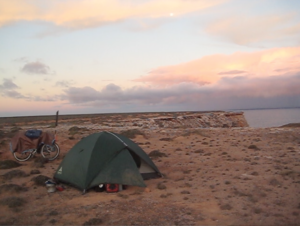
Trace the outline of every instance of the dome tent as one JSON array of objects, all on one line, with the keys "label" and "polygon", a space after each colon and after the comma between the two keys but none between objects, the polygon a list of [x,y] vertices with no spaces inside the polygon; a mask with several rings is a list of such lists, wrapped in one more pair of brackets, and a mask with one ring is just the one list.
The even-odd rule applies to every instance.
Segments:
[{"label": "dome tent", "polygon": [[158,169],[146,153],[138,145],[128,138],[119,134],[104,131],[102,132],[92,134],[84,138],[72,147],[59,166],[54,176],[55,180],[71,184],[84,191],[100,184],[119,184],[146,187],[143,179],[147,179],[161,177],[161,174]]}]

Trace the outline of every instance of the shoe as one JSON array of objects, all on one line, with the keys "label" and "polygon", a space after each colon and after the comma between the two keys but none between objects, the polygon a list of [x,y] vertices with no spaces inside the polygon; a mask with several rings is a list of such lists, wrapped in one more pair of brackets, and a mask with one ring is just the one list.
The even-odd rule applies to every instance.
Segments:
[{"label": "shoe", "polygon": [[54,185],[57,184],[52,180],[50,179],[45,182],[46,185],[51,185],[49,184]]}]

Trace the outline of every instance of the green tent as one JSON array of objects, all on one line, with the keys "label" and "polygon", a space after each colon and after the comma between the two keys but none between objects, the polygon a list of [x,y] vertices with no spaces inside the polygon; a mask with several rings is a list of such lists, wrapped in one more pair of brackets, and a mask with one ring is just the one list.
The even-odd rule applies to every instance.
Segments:
[{"label": "green tent", "polygon": [[85,192],[88,189],[101,184],[119,184],[146,187],[143,179],[147,179],[161,177],[161,174],[156,166],[148,156],[138,145],[128,138],[116,133],[108,132],[101,132],[92,134],[84,138],[76,144],[66,155],[55,173],[54,178],[59,181],[71,184],[81,189]]}]

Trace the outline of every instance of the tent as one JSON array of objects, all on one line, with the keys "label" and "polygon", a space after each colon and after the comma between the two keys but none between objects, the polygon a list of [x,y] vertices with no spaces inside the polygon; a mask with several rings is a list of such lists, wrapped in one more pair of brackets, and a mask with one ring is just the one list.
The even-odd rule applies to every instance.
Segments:
[{"label": "tent", "polygon": [[100,184],[119,184],[146,187],[143,179],[147,179],[161,177],[161,174],[156,166],[144,151],[135,143],[126,137],[119,134],[104,131],[102,132],[92,134],[84,138],[76,144],[66,155],[54,175],[55,180],[71,184],[85,191]]}]

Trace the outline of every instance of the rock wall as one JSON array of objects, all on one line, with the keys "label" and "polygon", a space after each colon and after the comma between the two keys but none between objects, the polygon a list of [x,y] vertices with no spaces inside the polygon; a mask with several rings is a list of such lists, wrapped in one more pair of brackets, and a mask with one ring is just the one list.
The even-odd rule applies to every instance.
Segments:
[{"label": "rock wall", "polygon": [[151,116],[140,118],[134,118],[122,120],[118,120],[108,119],[103,123],[95,123],[94,127],[99,129],[104,127],[108,128],[110,127],[143,128],[148,128],[152,129],[159,128],[212,128],[210,127],[219,128],[244,127],[248,127],[248,124],[244,116],[243,112],[202,112],[197,113],[192,113],[188,114],[179,113],[175,116],[170,116],[151,117]]},{"label": "rock wall", "polygon": [[218,128],[243,127],[247,127],[249,126],[244,116],[244,112],[213,112],[209,113],[202,113],[189,115],[185,115],[176,117],[164,117],[154,118],[150,119],[152,125],[156,125],[160,127],[168,128],[172,127],[173,128],[179,127],[178,128],[186,127],[193,128],[208,128],[213,127]]}]

